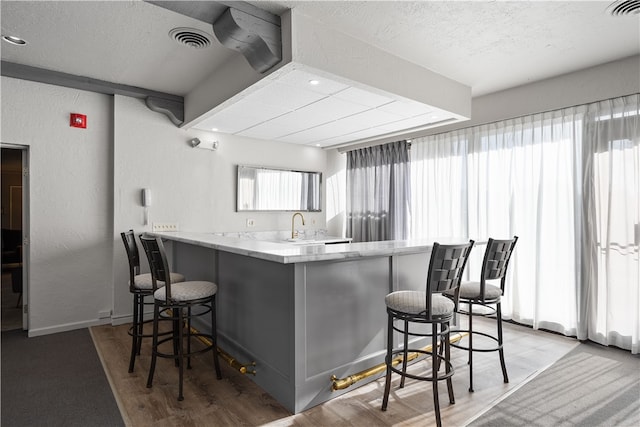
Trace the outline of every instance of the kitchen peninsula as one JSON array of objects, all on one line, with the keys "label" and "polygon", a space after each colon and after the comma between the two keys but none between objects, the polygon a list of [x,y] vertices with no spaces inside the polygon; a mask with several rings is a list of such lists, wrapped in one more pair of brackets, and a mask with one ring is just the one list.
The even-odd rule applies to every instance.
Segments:
[{"label": "kitchen peninsula", "polygon": [[[304,242],[268,241],[193,232],[162,232],[150,234],[162,237],[171,256],[172,267],[186,276],[188,280],[213,280],[220,286],[217,301],[219,347],[243,363],[256,362],[254,381],[293,413],[298,413],[350,390],[333,391],[331,376],[344,377],[383,362],[386,346],[386,314],[384,298],[388,293],[399,288],[423,290],[432,242],[420,241],[385,241],[377,242],[325,244],[321,242]],[[372,376],[357,385],[362,385],[378,377]],[[198,324],[198,328],[210,328],[209,324]]]}]

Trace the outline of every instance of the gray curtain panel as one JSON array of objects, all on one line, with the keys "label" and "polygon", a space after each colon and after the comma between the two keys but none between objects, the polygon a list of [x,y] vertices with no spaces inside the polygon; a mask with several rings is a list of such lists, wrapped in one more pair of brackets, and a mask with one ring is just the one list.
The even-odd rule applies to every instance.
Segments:
[{"label": "gray curtain panel", "polygon": [[409,235],[410,213],[410,177],[409,142],[400,141],[381,145],[354,150],[347,152],[347,200],[346,205],[347,215],[346,234],[356,242],[408,239]]}]

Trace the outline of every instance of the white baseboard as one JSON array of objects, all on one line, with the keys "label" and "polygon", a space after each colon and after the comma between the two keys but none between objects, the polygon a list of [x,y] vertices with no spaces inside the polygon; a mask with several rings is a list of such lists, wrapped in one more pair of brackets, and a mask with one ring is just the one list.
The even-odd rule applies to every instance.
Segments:
[{"label": "white baseboard", "polygon": [[133,319],[133,315],[129,314],[130,315],[112,315],[111,320],[111,322],[112,326],[116,326],[127,323],[132,323]]},{"label": "white baseboard", "polygon": [[[120,314],[116,315],[112,315],[111,318],[111,322],[112,326],[116,326],[121,325],[127,323],[132,323],[133,321],[133,315],[131,314]],[[153,313],[154,312],[150,311],[149,312],[145,312],[144,316],[144,320],[149,320],[153,319]]]},{"label": "white baseboard", "polygon": [[30,328],[28,331],[28,337],[33,337],[52,334],[61,332],[65,332],[79,329],[88,328],[92,326],[107,324],[111,323],[111,319],[107,318],[97,319],[78,322],[69,323],[60,325],[51,326],[40,328]]}]

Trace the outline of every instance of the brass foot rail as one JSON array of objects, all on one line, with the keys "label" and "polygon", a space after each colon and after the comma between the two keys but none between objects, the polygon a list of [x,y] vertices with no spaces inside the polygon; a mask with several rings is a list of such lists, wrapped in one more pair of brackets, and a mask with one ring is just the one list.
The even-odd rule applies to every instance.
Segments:
[{"label": "brass foot rail", "polygon": [[[351,375],[345,378],[338,378],[334,375],[331,376],[332,386],[332,391],[342,390],[347,388],[359,381],[360,381],[374,375],[384,372],[386,369],[386,364],[384,362],[364,370]],[[463,338],[468,335],[468,332],[463,332],[461,333],[453,333],[449,340],[451,344],[459,341]],[[421,353],[414,352],[407,354],[407,363],[415,359],[421,355]],[[392,360],[392,366],[395,366],[403,361],[403,356],[401,355]],[[431,351],[432,345],[427,345],[421,350],[426,351]]]},{"label": "brass foot rail", "polygon": [[[256,375],[256,370],[254,369],[248,370],[247,365],[243,365],[234,358],[223,350],[217,346],[217,351],[220,357],[226,361],[232,368],[238,371],[243,374],[249,374]],[[198,339],[208,346],[212,346],[212,341],[205,337],[201,336],[197,336]],[[190,329],[193,334],[199,333],[200,332],[196,329],[192,327]],[[251,362],[249,366],[256,367],[256,362]]]}]

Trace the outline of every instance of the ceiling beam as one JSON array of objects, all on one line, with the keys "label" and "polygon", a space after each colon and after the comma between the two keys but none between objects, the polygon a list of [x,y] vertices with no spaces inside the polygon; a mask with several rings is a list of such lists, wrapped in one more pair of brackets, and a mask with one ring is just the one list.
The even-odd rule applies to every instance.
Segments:
[{"label": "ceiling beam", "polygon": [[184,121],[184,101],[183,97],[132,86],[119,84],[91,78],[40,68],[4,61],[0,62],[0,74],[3,76],[49,84],[82,90],[110,95],[120,95],[144,99],[147,106],[153,111],[165,114],[176,126],[180,126]]},{"label": "ceiling beam", "polygon": [[161,98],[153,95],[144,96],[146,106],[153,111],[166,115],[175,126],[180,127],[184,122],[184,100],[173,100],[165,98]]},{"label": "ceiling beam", "polygon": [[228,8],[233,8],[275,25],[280,26],[280,17],[257,7],[249,3],[242,1],[186,1],[182,0],[174,1],[143,0],[146,2],[201,21],[206,23],[211,24]]},{"label": "ceiling beam", "polygon": [[214,33],[222,45],[230,49],[235,50],[243,54],[251,66],[260,73],[264,73],[282,60],[282,47],[280,25],[276,25],[234,8],[228,8],[213,24]]},{"label": "ceiling beam", "polygon": [[211,25],[218,40],[223,46],[241,53],[256,71],[264,73],[282,60],[282,41],[280,17],[270,13],[248,3],[237,1],[226,2],[222,1],[159,1],[145,0],[146,2],[201,21]]},{"label": "ceiling beam", "polygon": [[229,6],[217,1],[159,1],[145,0],[145,2],[177,13],[206,23],[210,25],[226,10]]}]

